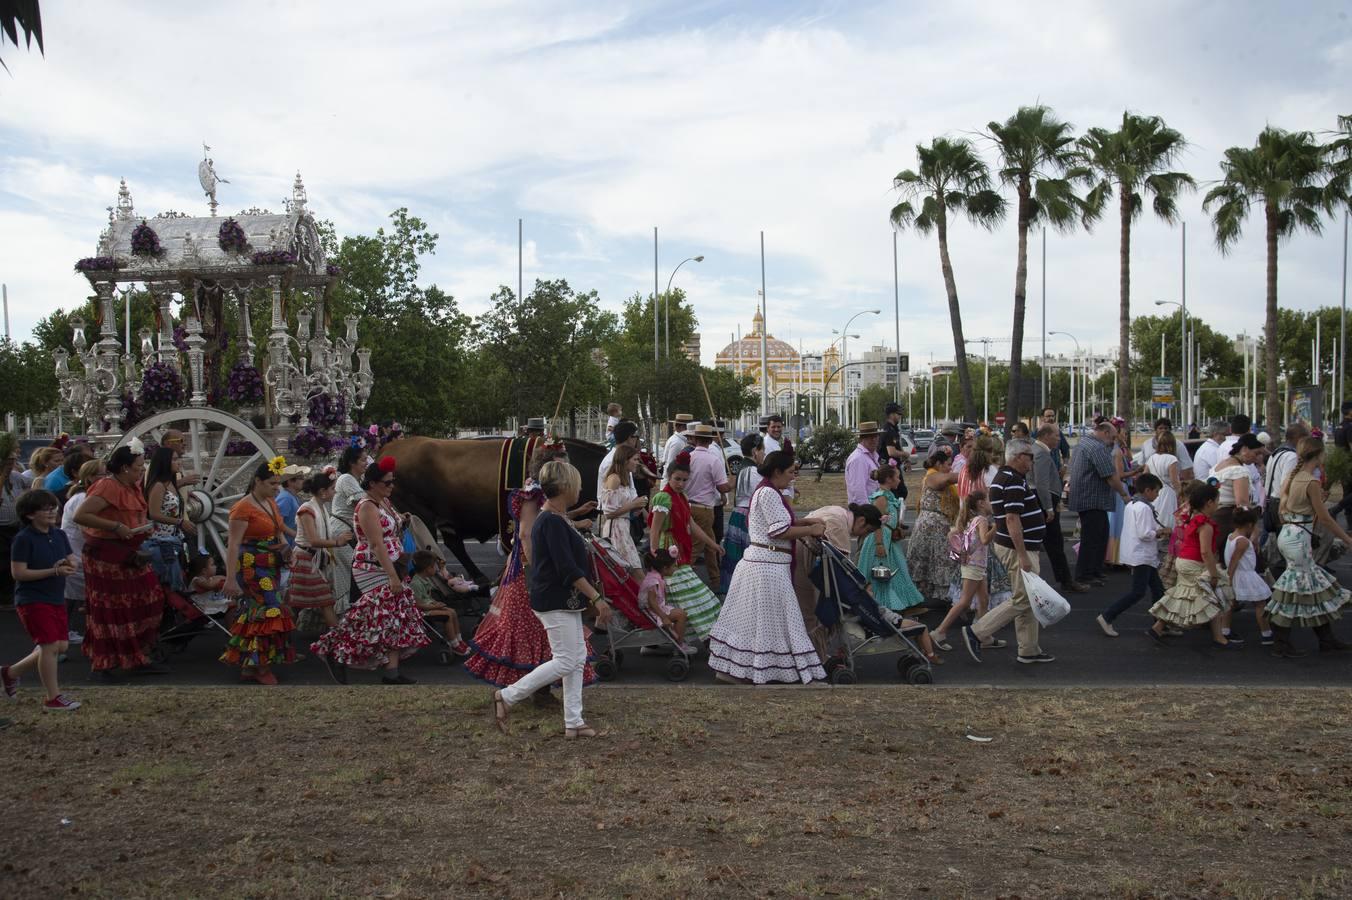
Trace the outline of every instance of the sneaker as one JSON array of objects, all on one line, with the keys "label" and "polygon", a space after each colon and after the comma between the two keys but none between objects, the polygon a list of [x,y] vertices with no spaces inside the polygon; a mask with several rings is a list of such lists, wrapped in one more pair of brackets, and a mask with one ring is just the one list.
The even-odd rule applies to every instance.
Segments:
[{"label": "sneaker", "polygon": [[1231,634],[1226,636],[1228,643],[1237,645],[1242,647],[1245,643],[1245,639],[1235,634]]},{"label": "sneaker", "polygon": [[1260,642],[1262,646],[1269,647],[1274,646],[1275,642],[1275,635],[1270,633],[1268,634],[1260,635]]},{"label": "sneaker", "polygon": [[79,631],[70,630],[68,633],[67,643],[71,645],[80,645],[83,641],[83,636]]},{"label": "sneaker", "polygon": [[1119,633],[1111,623],[1105,619],[1104,615],[1100,615],[1095,618],[1097,623],[1106,636],[1113,637],[1118,637]]},{"label": "sneaker", "polygon": [[73,711],[81,707],[80,702],[71,698],[67,695],[60,693],[57,697],[44,701],[42,705],[44,711]]},{"label": "sneaker", "polygon": [[962,630],[962,634],[966,648],[973,659],[977,662],[982,662],[980,641],[970,626],[963,626]]},{"label": "sneaker", "polygon": [[0,685],[2,685],[4,694],[10,701],[17,701],[17,693],[20,679],[10,675],[10,667],[0,667]]},{"label": "sneaker", "polygon": [[948,641],[946,634],[938,633],[932,633],[931,637],[935,646],[940,649],[947,652],[952,651],[953,647]]},{"label": "sneaker", "polygon": [[1049,663],[1055,661],[1055,657],[1046,653],[1037,653],[1039,654],[1029,656],[1021,655],[1017,655],[1017,661],[1022,664],[1028,664]]}]

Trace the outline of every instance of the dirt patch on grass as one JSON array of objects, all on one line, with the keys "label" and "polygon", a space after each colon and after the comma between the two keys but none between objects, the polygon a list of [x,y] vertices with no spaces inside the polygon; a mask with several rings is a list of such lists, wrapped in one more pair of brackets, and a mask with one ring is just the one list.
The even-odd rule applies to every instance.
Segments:
[{"label": "dirt patch on grass", "polygon": [[610,733],[595,741],[564,742],[559,715],[517,707],[510,738],[492,730],[486,689],[364,688],[89,690],[85,708],[70,716],[39,715],[30,690],[0,739],[9,763],[3,793],[10,820],[0,874],[0,896],[498,897],[1099,896],[1337,897],[1352,894],[1352,781],[1350,691],[1040,691],[872,689],[603,688],[586,694],[588,717]]}]

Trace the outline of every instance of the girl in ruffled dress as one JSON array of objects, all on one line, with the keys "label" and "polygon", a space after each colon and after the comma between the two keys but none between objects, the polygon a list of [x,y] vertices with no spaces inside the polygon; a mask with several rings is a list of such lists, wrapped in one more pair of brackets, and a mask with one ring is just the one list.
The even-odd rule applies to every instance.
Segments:
[{"label": "girl in ruffled dress", "polygon": [[1227,635],[1230,614],[1229,603],[1221,593],[1230,586],[1228,579],[1219,567],[1217,555],[1218,527],[1213,517],[1218,507],[1218,488],[1206,482],[1194,482],[1188,492],[1192,516],[1183,530],[1182,540],[1176,556],[1176,582],[1149,611],[1156,620],[1146,634],[1159,643],[1163,644],[1166,626],[1184,629],[1209,624],[1215,648],[1223,649],[1240,649],[1244,642],[1238,638]]},{"label": "girl in ruffled dress", "polygon": [[1272,595],[1272,589],[1256,569],[1257,557],[1254,539],[1259,514],[1256,509],[1246,508],[1235,511],[1234,529],[1227,538],[1224,555],[1229,578],[1235,593],[1236,605],[1253,605],[1263,645],[1268,646],[1273,644],[1273,636],[1264,607]]}]

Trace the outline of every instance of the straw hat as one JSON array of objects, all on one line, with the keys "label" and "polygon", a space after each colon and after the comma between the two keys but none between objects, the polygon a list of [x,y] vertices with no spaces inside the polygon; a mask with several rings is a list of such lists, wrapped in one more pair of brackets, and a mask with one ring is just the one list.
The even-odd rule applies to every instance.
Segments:
[{"label": "straw hat", "polygon": [[694,421],[693,415],[686,413],[677,413],[669,424],[677,424],[688,425]]},{"label": "straw hat", "polygon": [[295,477],[309,475],[312,470],[310,466],[303,466],[292,464],[288,464],[283,470],[281,474],[283,479],[289,479]]},{"label": "straw hat", "polygon": [[878,435],[880,432],[876,421],[864,421],[859,423],[857,434],[860,438]]},{"label": "straw hat", "polygon": [[709,438],[711,439],[715,437],[715,429],[711,426],[703,422],[700,422],[686,429],[686,434],[692,437],[699,438]]}]

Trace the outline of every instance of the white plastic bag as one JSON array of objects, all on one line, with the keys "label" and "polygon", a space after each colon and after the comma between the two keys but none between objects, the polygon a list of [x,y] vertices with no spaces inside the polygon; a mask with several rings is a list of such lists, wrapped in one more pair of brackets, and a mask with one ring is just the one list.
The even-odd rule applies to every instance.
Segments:
[{"label": "white plastic bag", "polygon": [[1022,575],[1033,613],[1040,624],[1044,627],[1048,627],[1060,621],[1071,611],[1070,603],[1037,574],[1030,571],[1022,571]]}]

